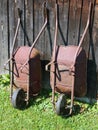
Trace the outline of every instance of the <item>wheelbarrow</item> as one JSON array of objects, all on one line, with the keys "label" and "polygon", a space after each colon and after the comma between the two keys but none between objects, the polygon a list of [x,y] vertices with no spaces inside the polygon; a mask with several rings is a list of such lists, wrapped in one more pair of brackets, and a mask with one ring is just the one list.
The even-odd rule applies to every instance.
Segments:
[{"label": "wheelbarrow", "polygon": [[19,15],[18,21],[14,38],[13,42],[12,53],[10,57],[7,62],[6,62],[4,66],[6,70],[7,69],[7,65],[10,61],[10,79],[11,77],[10,84],[10,94],[11,100],[13,107],[20,109],[24,108],[28,105],[29,101],[29,97],[30,98],[34,96],[38,95],[41,89],[41,68],[40,55],[39,51],[35,48],[35,46],[43,31],[44,31],[47,24],[47,11],[46,6],[44,6],[45,20],[44,24],[41,29],[34,41],[31,47],[27,46],[21,46],[16,48],[18,49],[15,49],[16,38],[17,38],[19,28],[21,20]]},{"label": "wheelbarrow", "polygon": [[[57,45],[57,39],[58,21],[58,16],[57,11],[58,13],[58,7],[57,2],[55,7],[56,17],[56,22],[54,42],[53,52],[51,60],[46,66],[46,71],[50,71],[50,83],[52,90],[52,101],[54,108],[54,109],[58,115],[63,114],[61,113],[66,112],[65,116],[66,115],[71,115],[73,110],[74,102],[74,96],[79,97],[81,97],[85,95],[87,91],[87,59],[85,50],[82,47],[83,41],[89,26],[90,20],[91,4],[90,2],[89,9],[88,18],[87,23],[81,38],[78,45],[71,45],[65,46],[61,45]],[[60,95],[56,101],[56,91]],[[70,103],[68,103],[66,96],[70,97]],[[50,65],[50,70],[49,68]]]}]

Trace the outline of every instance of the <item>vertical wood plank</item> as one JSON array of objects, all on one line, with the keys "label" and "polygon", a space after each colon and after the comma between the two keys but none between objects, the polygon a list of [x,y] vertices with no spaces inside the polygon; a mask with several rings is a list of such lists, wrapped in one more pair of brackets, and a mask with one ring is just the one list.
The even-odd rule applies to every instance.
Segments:
[{"label": "vertical wood plank", "polygon": [[34,1],[30,0],[29,1],[25,1],[25,8],[26,10],[25,11],[26,15],[25,13],[26,24],[26,28],[25,26],[26,33],[28,38],[24,38],[27,40],[25,41],[27,45],[31,45],[33,41],[33,32],[34,34],[33,25],[33,12],[34,14],[33,10],[33,6],[34,2],[33,4]]},{"label": "vertical wood plank", "polygon": [[[3,65],[3,64],[8,57],[9,52],[11,52],[12,47],[12,43],[14,36],[17,22],[18,18],[17,8],[20,8],[22,11],[22,20],[23,26],[25,29],[27,33],[28,39],[27,41],[25,36],[21,27],[20,26],[19,33],[17,38],[17,42],[16,46],[26,45],[31,45],[34,40],[35,39],[44,23],[44,21],[43,4],[45,0],[4,0],[0,2],[0,69],[1,67],[0,72],[2,71]],[[81,11],[81,6],[82,0],[77,0],[77,5],[75,2],[76,0],[58,0],[59,8],[59,24],[58,37],[57,44],[65,44],[63,45],[77,44],[79,40],[78,38],[79,32],[80,17]],[[36,48],[40,51],[42,55],[41,59],[44,60],[48,60],[51,58],[53,47],[55,28],[55,0],[47,0],[47,7],[49,11],[49,21],[47,27],[42,35],[38,41]],[[80,38],[82,34],[86,24],[88,11],[88,7],[89,1],[83,0],[83,6],[81,22],[80,33]],[[95,38],[95,34],[97,34],[97,15],[96,13],[95,16],[94,30],[96,33],[94,33],[94,43],[95,43],[94,47],[96,48],[96,44],[97,36]],[[88,51],[89,36],[88,33],[87,34],[84,41],[84,45],[83,47]],[[69,29],[68,26],[68,1],[70,1],[70,6],[69,25]],[[68,33],[68,42],[67,39],[67,31]],[[92,4],[93,2],[94,4],[95,0],[92,0]],[[7,15],[9,19],[9,21],[7,21],[7,20]],[[98,1],[96,0],[96,3],[98,3]],[[96,12],[97,10],[98,6],[97,8],[96,6]],[[27,43],[29,39],[29,44]],[[76,14],[75,15],[75,11],[76,9]],[[7,6],[9,6],[8,8],[7,10]],[[75,9],[75,3],[76,7]],[[96,25],[96,30],[95,28]]]},{"label": "vertical wood plank", "polygon": [[8,2],[9,6],[9,17],[8,15],[9,19],[9,26],[8,24],[9,28],[10,36],[9,35],[10,39],[9,37],[10,41],[10,54],[11,56],[12,46],[13,40],[15,32],[15,28],[16,30],[15,25],[15,3],[14,2],[16,1],[12,0],[12,1],[9,0],[9,4]]},{"label": "vertical wood plank", "polygon": [[[24,28],[24,25],[25,27],[24,22],[25,18],[23,17],[25,16],[24,11],[24,4],[25,0],[17,0],[15,4],[15,18],[17,22],[18,19],[18,8],[22,11],[21,20]],[[20,26],[18,35],[17,40],[17,45],[19,46],[23,46],[25,43],[24,38],[24,34],[21,26]],[[17,24],[16,22],[15,27],[16,29],[16,24]]]},{"label": "vertical wood plank", "polygon": [[4,0],[0,2],[0,73],[3,73],[4,71],[3,66],[6,61],[8,58],[8,43],[7,38],[8,40],[7,33],[7,2],[8,1]]},{"label": "vertical wood plank", "polygon": [[[43,4],[44,0],[36,0],[38,1],[33,1],[35,2],[34,5],[34,24],[33,22],[34,26],[33,24],[34,30],[34,40],[36,38],[44,23],[43,10]],[[45,53],[44,54],[45,49],[44,38],[44,32],[39,39],[36,45],[36,47],[40,52],[42,54],[42,58],[43,57]]]},{"label": "vertical wood plank", "polygon": [[95,9],[95,13],[94,22],[93,35],[94,42],[95,56],[97,67],[96,65],[97,69],[97,73],[98,71],[98,4]]}]

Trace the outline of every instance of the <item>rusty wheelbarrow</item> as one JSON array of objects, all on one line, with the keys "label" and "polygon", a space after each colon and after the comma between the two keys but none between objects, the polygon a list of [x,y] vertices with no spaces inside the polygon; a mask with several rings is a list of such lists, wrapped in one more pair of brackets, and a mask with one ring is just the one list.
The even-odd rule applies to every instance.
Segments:
[{"label": "rusty wheelbarrow", "polygon": [[[64,110],[66,113],[66,115],[71,115],[73,109],[74,101],[74,96],[81,97],[85,95],[87,90],[87,82],[86,84],[87,76],[87,59],[85,50],[81,47],[86,33],[88,29],[90,21],[91,4],[90,2],[88,17],[87,23],[82,36],[81,38],[78,46],[76,45],[70,45],[66,46],[60,45],[58,47],[57,43],[57,39],[58,21],[58,16],[57,11],[58,7],[57,3],[55,8],[56,10],[56,25],[55,30],[54,45],[53,52],[51,60],[46,66],[46,71],[50,71],[50,82],[52,90],[52,102],[55,110],[58,115],[60,115]],[[56,102],[55,92],[58,92],[60,95]],[[70,96],[70,103],[68,103],[66,102],[67,98],[66,97],[67,95]],[[49,68],[50,65],[50,70]]]},{"label": "rusty wheelbarrow", "polygon": [[12,53],[9,60],[4,64],[5,68],[7,68],[7,65],[10,61],[10,79],[11,77],[10,84],[10,94],[11,100],[13,107],[17,108],[19,109],[24,108],[28,105],[29,101],[29,98],[35,96],[40,92],[41,86],[41,68],[40,55],[39,51],[35,48],[34,48],[38,40],[45,28],[47,24],[47,10],[45,6],[44,5],[45,20],[44,24],[41,29],[33,43],[31,47],[27,46],[21,46],[16,48],[18,49],[15,49],[16,38],[17,38],[19,28],[20,24],[20,18],[19,16],[17,26],[13,42]]}]

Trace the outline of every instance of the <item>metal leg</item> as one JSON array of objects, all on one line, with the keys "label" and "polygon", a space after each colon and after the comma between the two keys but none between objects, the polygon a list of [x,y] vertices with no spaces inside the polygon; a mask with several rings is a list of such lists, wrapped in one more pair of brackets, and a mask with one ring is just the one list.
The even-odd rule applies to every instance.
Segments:
[{"label": "metal leg", "polygon": [[55,111],[55,92],[53,88],[52,90],[52,100],[53,108]]},{"label": "metal leg", "polygon": [[11,63],[11,67],[10,78],[10,100],[12,98],[13,90],[13,79],[14,81],[13,77],[14,78],[13,74],[14,66],[14,62],[12,58],[10,65]]},{"label": "metal leg", "polygon": [[[29,76],[30,75],[28,75],[27,88],[27,99],[26,97],[27,101],[26,99],[26,105],[30,104],[29,103],[29,91],[30,83],[29,78],[30,80]],[[28,63],[28,65],[29,65],[29,64]]]},{"label": "metal leg", "polygon": [[52,100],[54,111],[55,109],[55,91],[56,79],[56,65],[54,64],[52,65],[53,69],[53,72],[50,73],[53,73],[53,77],[51,78],[53,78],[52,91]]},{"label": "metal leg", "polygon": [[73,106],[74,102],[73,104],[74,100],[74,84],[75,76],[76,75],[72,74],[72,83],[71,96],[71,100],[70,113],[69,112],[70,116],[72,114]]}]

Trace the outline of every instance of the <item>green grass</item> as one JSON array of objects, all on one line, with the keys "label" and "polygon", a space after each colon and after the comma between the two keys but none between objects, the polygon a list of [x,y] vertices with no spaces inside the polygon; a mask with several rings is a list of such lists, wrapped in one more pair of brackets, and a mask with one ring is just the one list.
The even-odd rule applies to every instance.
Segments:
[{"label": "green grass", "polygon": [[0,87],[0,130],[98,130],[98,108],[97,104],[92,105],[81,103],[77,101],[75,104],[80,106],[80,109],[77,107],[76,111],[71,117],[57,116],[55,112],[53,110],[51,100],[51,92],[43,90],[39,96],[31,100],[30,101],[30,105],[27,109],[21,110],[20,110],[13,108],[10,102],[9,96],[10,92],[9,92],[10,90],[8,86],[6,87]]}]

